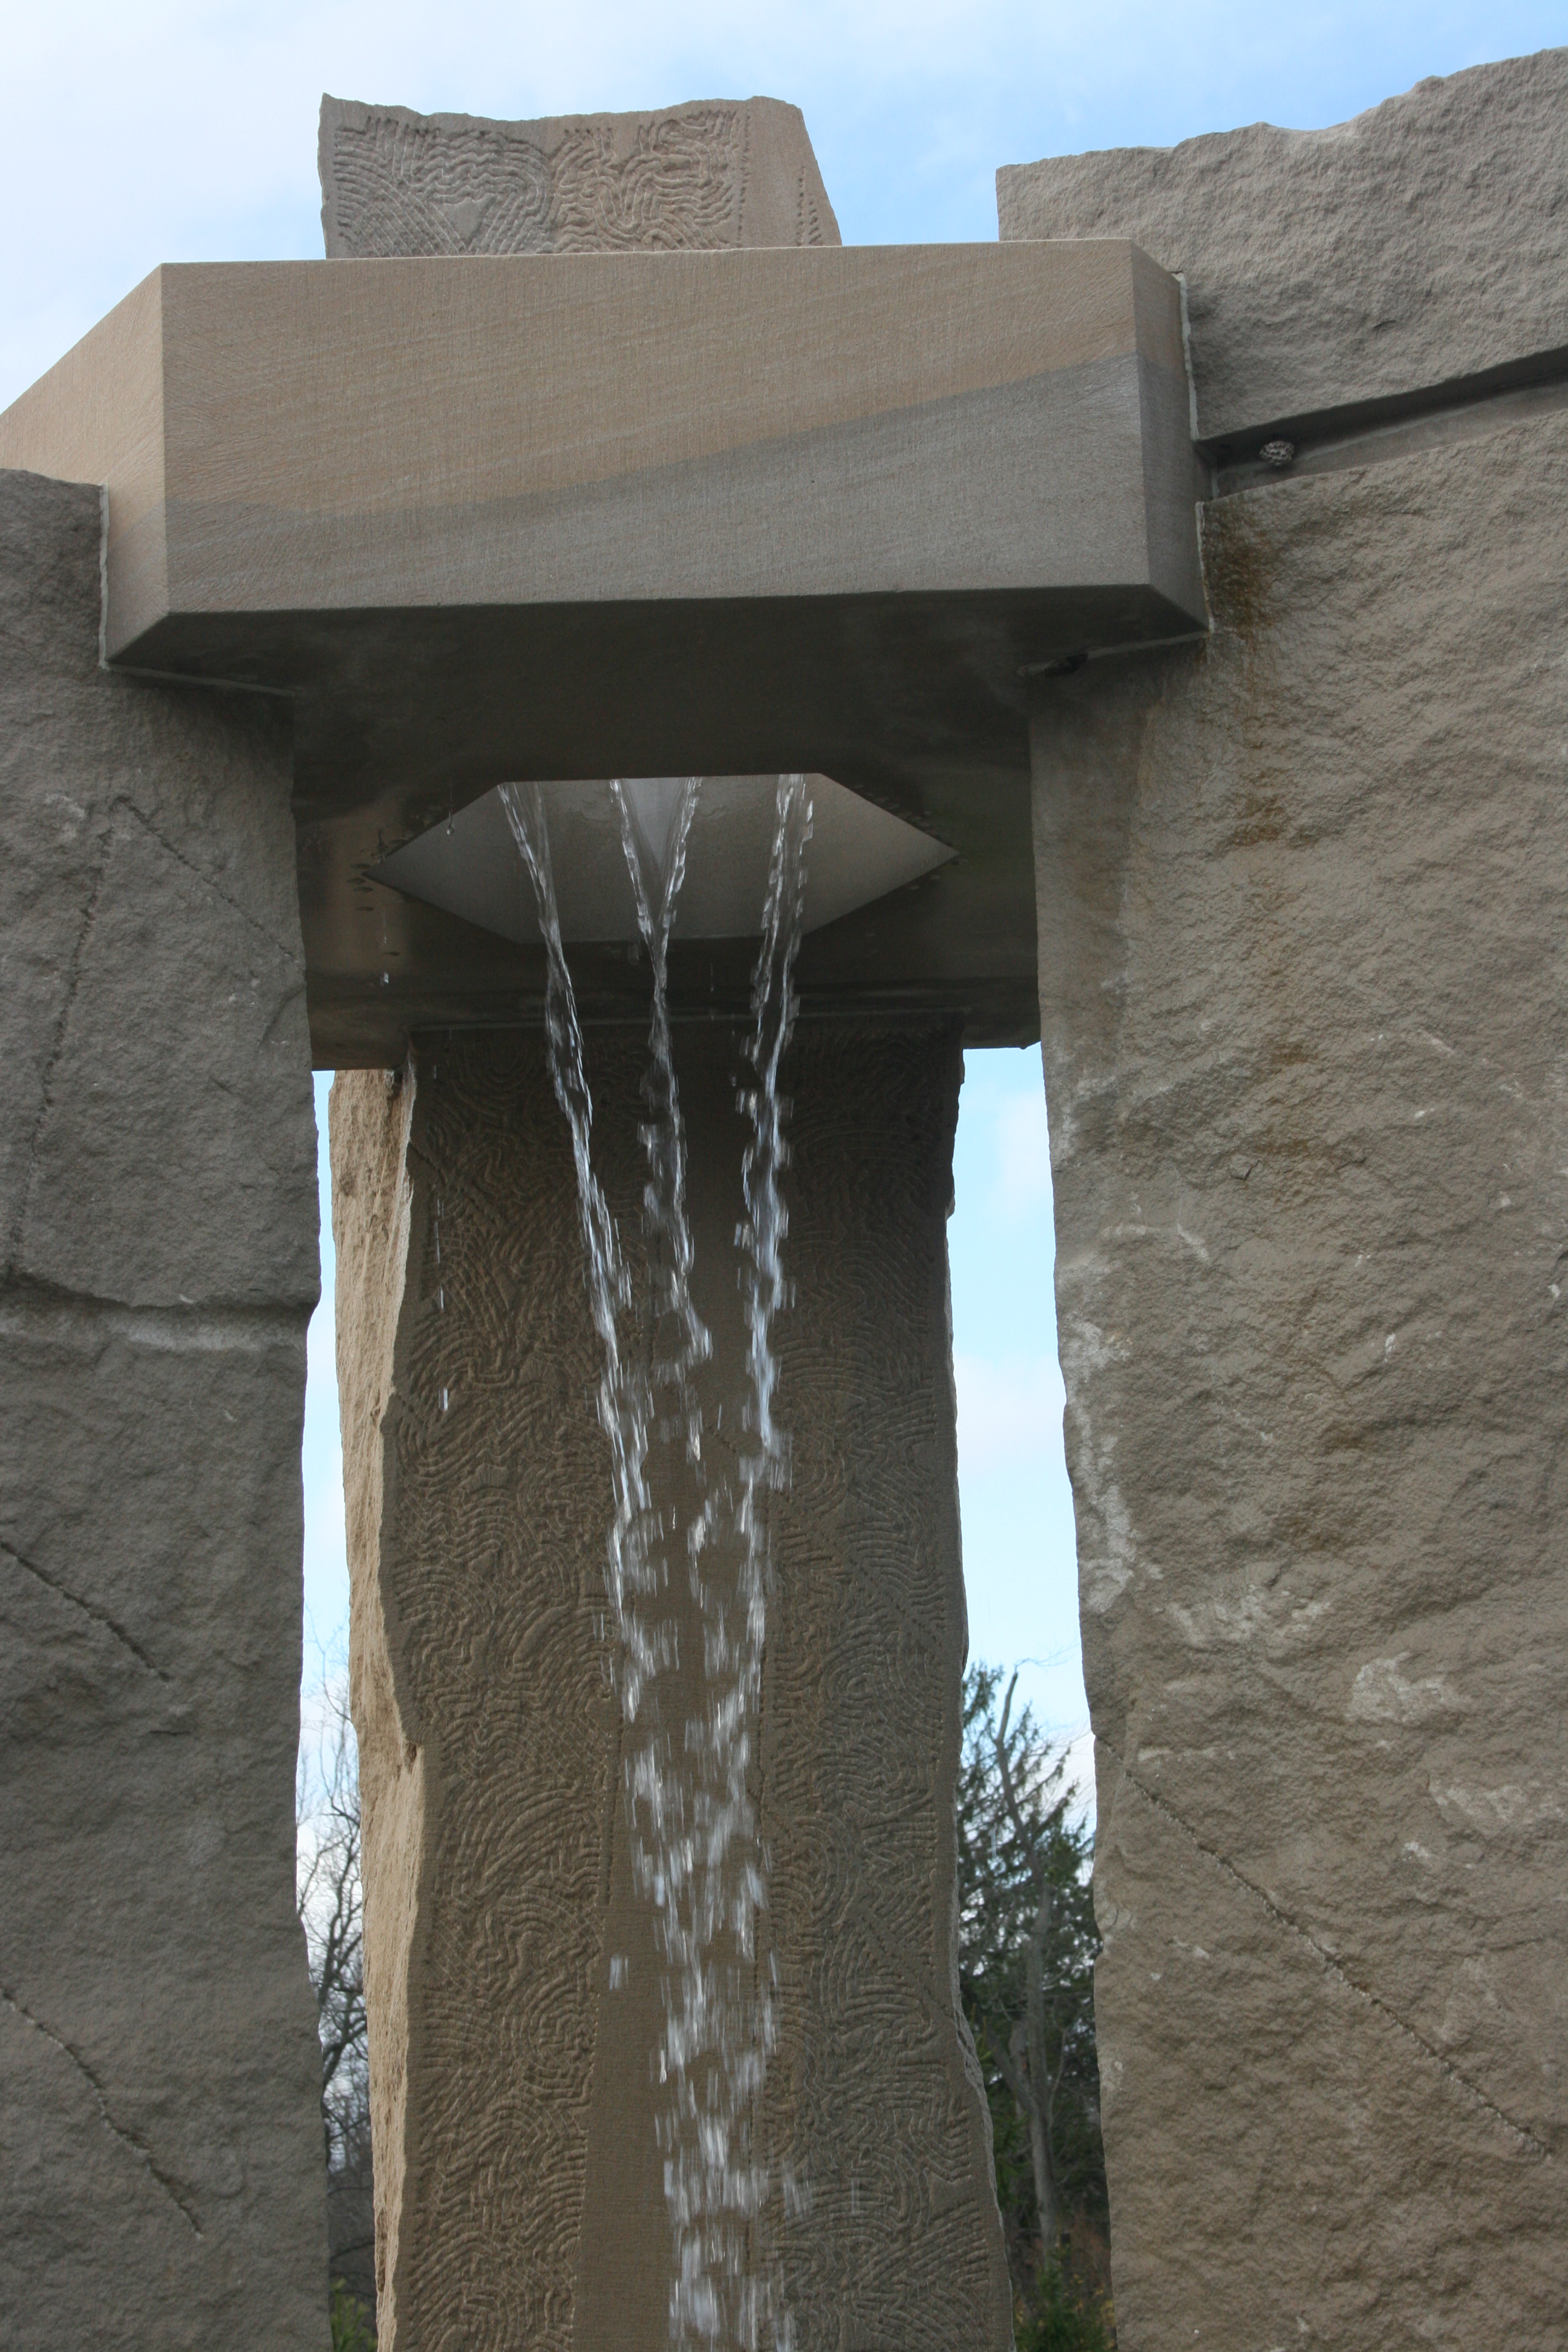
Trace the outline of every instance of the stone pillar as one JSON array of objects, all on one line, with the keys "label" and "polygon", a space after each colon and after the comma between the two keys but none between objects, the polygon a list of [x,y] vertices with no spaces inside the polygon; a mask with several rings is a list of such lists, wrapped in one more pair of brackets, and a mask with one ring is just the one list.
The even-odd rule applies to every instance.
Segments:
[{"label": "stone pillar", "polygon": [[[562,2352],[664,2352],[669,2238],[648,2068],[662,2013],[649,1917],[631,1887],[604,1617],[611,1463],[593,1406],[598,1363],[583,1279],[571,1153],[536,1031],[424,1041],[404,1076],[340,1075],[331,1107],[339,1329],[364,1830],[382,2327],[399,2352],[443,2343],[456,2315],[475,2349],[525,2341]],[[790,2164],[810,2199],[777,2242],[799,2346],[989,2352],[1012,2339],[983,2090],[956,2000],[952,1803],[964,1643],[945,1247],[960,1056],[955,1031],[802,1027],[794,1052],[788,1266],[797,1300],[776,1328],[794,1485],[770,1503],[777,1590],[768,1636],[758,1804],[773,1864],[765,1942],[780,1970],[780,2035],[758,2126],[770,2158]],[[724,1452],[745,1387],[733,1233],[742,1213],[738,1036],[707,1023],[677,1027],[700,1307],[715,1342],[700,1383],[710,1444]],[[598,1168],[625,1234],[638,1232],[642,1036],[600,1029],[589,1038]]]},{"label": "stone pillar", "polygon": [[[1551,394],[1486,399],[1534,349],[1563,343],[1563,55],[1432,84],[1321,140],[1259,129],[1173,151],[1054,162],[1003,176],[1007,234],[1130,233],[1187,277],[1199,420],[1219,469],[1202,527],[1215,634],[1200,648],[1090,666],[1040,684],[1033,714],[1042,1018],[1058,1224],[1058,1289],[1099,1797],[1097,2006],[1119,2337],[1123,2347],[1568,2344],[1568,2081],[1562,2061],[1568,1994],[1568,1609],[1562,1568],[1568,1173],[1563,880],[1568,863],[1560,519],[1568,488],[1568,418]],[[1258,444],[1282,437],[1296,458],[1274,475]],[[1466,408],[1445,378],[1480,373]]]},{"label": "stone pillar", "polygon": [[324,2191],[314,2010],[293,1902],[293,1802],[300,1655],[300,1444],[307,1321],[318,1290],[314,1138],[294,861],[289,725],[269,700],[120,678],[99,669],[100,491],[15,472],[0,474],[0,1003],[5,1117],[0,1118],[0,1585],[5,1622],[0,1764],[0,2340],[48,2352],[232,2343],[290,2352],[327,2342]]}]

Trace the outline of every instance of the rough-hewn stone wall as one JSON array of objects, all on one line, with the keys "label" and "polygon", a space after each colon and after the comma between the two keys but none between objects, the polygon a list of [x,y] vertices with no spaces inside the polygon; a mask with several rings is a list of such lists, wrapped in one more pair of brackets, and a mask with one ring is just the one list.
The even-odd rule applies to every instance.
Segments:
[{"label": "rough-hewn stone wall", "polygon": [[[1214,635],[1205,646],[1041,681],[1033,714],[1042,1013],[1058,1224],[1058,1289],[1100,1806],[1095,1899],[1107,1947],[1096,1981],[1120,2342],[1130,2352],[1170,2347],[1567,2345],[1568,1601],[1563,1573],[1568,1155],[1562,514],[1568,496],[1568,414],[1498,415],[1399,457],[1373,440],[1204,510]],[[1409,185],[1561,187],[1564,114],[1535,103],[1561,58],[1431,84],[1315,146],[1281,152],[1297,269],[1324,285],[1323,335],[1361,301],[1370,337],[1378,271],[1331,275],[1335,253],[1384,254],[1422,231]],[[1202,322],[1246,315],[1253,234],[1270,177],[1263,133],[1155,158],[1084,158],[1013,175],[1007,218],[1037,234],[1113,227],[1188,270],[1198,382],[1213,372]],[[1505,325],[1478,341],[1460,282],[1436,273],[1400,364],[1418,378],[1435,338],[1487,361],[1521,355]],[[1296,408],[1261,324],[1217,363],[1231,404]],[[1504,289],[1521,322],[1563,295],[1552,283]],[[1353,378],[1333,347],[1303,362],[1302,383]]]},{"label": "rough-hewn stone wall", "polygon": [[325,2345],[324,2204],[314,2011],[293,1900],[293,1796],[300,1649],[300,1445],[306,1324],[318,1287],[314,1142],[285,721],[268,701],[114,677],[99,669],[100,492],[13,472],[0,486],[0,2341],[36,2348]]},{"label": "rough-hewn stone wall", "polygon": [[1113,150],[1005,168],[997,174],[1003,238],[1136,236],[1164,267],[1186,277],[1197,430],[1210,438],[1282,417],[1406,394],[1568,345],[1568,211],[1562,202],[1568,49],[1555,49],[1425,82],[1348,123],[1305,132],[1262,123],[1159,149]]},{"label": "rough-hewn stone wall", "polygon": [[[618,1775],[619,1707],[608,1685],[604,1571],[612,1501],[609,1451],[595,1417],[595,1349],[582,1273],[571,1152],[536,1032],[430,1042],[395,1087],[378,1073],[339,1076],[332,1113],[340,1346],[365,1836],[383,2326],[402,2352],[439,2344],[455,2326],[478,2352],[520,2340],[583,2352],[658,2352],[668,2341],[668,2232],[649,2067],[663,2014],[649,1915],[632,1888]],[[773,1865],[764,1944],[780,1969],[780,2035],[761,2123],[770,2158],[793,2168],[811,2204],[774,2231],[800,2348],[994,2347],[1009,2341],[1006,2283],[989,2168],[988,2123],[955,2000],[952,1804],[964,1643],[944,1245],[959,1061],[951,1033],[858,1034],[826,1028],[804,1034],[796,1051],[789,1266],[800,1304],[780,1326],[781,1410],[791,1433],[794,1486],[771,1505],[778,1589],[767,1648],[759,1808]],[[742,1213],[736,1037],[708,1025],[678,1031],[699,1306],[715,1341],[698,1384],[714,1458],[734,1446],[746,1359],[732,1236]],[[590,1039],[597,1167],[626,1234],[636,1234],[645,1161],[637,1133],[644,1040],[605,1030]],[[694,1626],[659,1691],[669,1725],[691,1706],[702,1644]]]}]

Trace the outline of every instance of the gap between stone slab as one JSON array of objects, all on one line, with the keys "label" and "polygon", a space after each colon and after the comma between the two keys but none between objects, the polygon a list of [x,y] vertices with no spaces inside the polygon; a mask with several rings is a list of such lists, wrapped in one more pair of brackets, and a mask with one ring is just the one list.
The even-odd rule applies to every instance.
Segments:
[{"label": "gap between stone slab", "polygon": [[[1284,418],[1196,442],[1198,451],[1213,469],[1213,495],[1221,499],[1300,476],[1339,471],[1479,436],[1507,424],[1568,407],[1568,345],[1422,389]],[[1291,458],[1276,465],[1265,461],[1259,453],[1271,442],[1290,446]]]}]

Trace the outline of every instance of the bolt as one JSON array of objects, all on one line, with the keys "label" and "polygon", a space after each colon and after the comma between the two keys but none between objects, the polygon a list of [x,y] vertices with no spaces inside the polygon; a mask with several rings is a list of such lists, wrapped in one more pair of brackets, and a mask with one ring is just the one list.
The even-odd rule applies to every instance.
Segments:
[{"label": "bolt", "polygon": [[1293,463],[1296,456],[1296,445],[1289,440],[1279,438],[1270,440],[1262,445],[1258,453],[1259,460],[1274,471],[1287,470]]}]

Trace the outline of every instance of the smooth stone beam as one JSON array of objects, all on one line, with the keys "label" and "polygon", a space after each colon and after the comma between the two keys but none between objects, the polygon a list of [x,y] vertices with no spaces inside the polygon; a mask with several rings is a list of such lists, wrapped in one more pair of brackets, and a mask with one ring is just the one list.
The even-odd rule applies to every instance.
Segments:
[{"label": "smooth stone beam", "polygon": [[[1027,877],[1026,675],[1041,662],[1204,627],[1178,287],[1126,240],[1027,246],[620,252],[178,267],[157,271],[0,420],[0,462],[109,485],[106,652],[118,664],[285,691],[294,702],[301,898],[316,1060],[393,1065],[415,1029],[536,1016],[540,962],[436,910],[391,911],[365,869],[497,783],[511,778],[822,771],[947,843],[956,861],[889,918],[856,917],[814,941],[800,972],[807,1003],[963,1010],[972,1037],[1033,1034],[1034,919]],[[745,960],[673,971],[675,994],[744,1009]],[[633,1010],[637,984],[623,958],[584,971],[584,1012]]]}]

